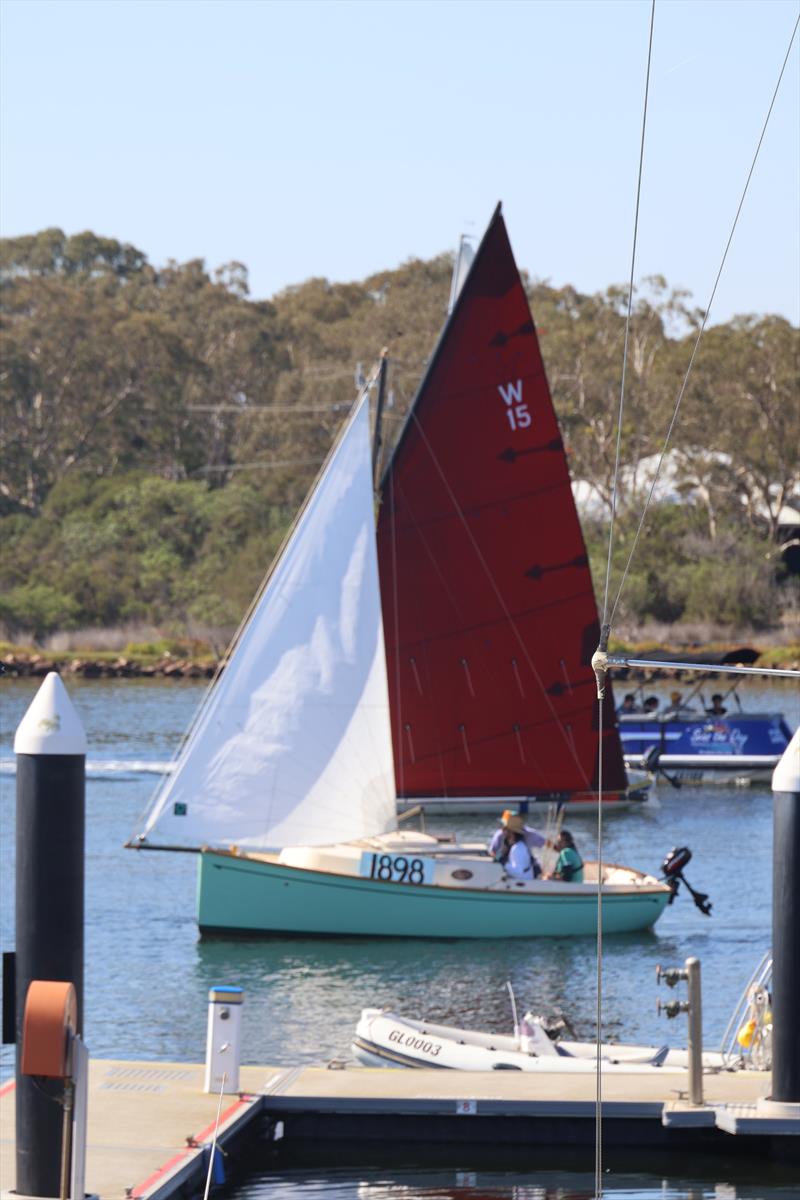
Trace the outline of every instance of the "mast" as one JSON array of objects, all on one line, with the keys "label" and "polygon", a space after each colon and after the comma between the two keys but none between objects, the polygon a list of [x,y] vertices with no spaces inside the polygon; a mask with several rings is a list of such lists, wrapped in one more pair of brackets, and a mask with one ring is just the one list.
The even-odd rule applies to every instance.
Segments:
[{"label": "mast", "polygon": [[373,475],[374,485],[377,490],[378,483],[378,474],[380,454],[382,443],[382,420],[388,370],[388,348],[384,347],[381,353],[378,375],[378,388],[376,405],[375,426],[373,440]]}]

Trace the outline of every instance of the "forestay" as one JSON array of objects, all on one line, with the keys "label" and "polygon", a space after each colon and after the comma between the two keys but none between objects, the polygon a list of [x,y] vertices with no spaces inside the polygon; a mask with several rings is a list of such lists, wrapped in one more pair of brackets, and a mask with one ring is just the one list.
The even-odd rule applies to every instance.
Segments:
[{"label": "forestay", "polygon": [[198,716],[173,773],[155,799],[137,844],[192,848],[204,845],[271,849],[293,845],[321,845],[385,832],[395,827],[395,794],[383,633],[376,558],[368,399],[364,394],[309,497],[223,672]]}]

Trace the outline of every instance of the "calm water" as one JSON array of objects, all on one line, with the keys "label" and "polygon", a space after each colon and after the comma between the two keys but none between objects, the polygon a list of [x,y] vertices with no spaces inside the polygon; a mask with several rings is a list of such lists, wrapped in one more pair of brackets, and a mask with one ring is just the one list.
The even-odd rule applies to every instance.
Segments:
[{"label": "calm water", "polygon": [[[448,1169],[426,1170],[411,1167],[384,1171],[359,1171],[337,1168],[320,1171],[266,1171],[250,1177],[241,1189],[230,1189],[226,1195],[232,1200],[289,1200],[300,1195],[303,1200],[518,1200],[594,1200],[594,1171],[579,1172],[572,1169],[528,1171],[468,1171]],[[751,1169],[752,1179],[733,1183],[722,1180],[720,1169],[704,1178],[676,1175],[669,1166],[660,1172],[645,1168],[639,1172],[608,1170],[603,1190],[604,1200],[798,1200],[798,1183],[787,1171],[768,1184]]]},{"label": "calm water", "polygon": [[[199,942],[194,921],[195,856],[127,851],[123,848],[158,781],[159,765],[168,762],[202,694],[204,686],[193,681],[68,681],[88,736],[86,911],[86,1040],[94,1056],[198,1062],[204,1060],[207,993],[211,985],[236,984],[246,989],[243,1029],[245,1062],[281,1065],[348,1059],[351,1034],[362,1007],[389,1004],[406,1014],[498,1031],[511,1029],[505,982],[511,980],[520,1008],[567,1015],[580,1038],[595,1036],[595,939],[540,939],[486,942],[344,941]],[[656,964],[679,965],[691,954],[702,959],[704,1044],[716,1047],[747,978],[771,940],[771,795],[768,787],[672,789],[662,783],[644,810],[605,818],[605,858],[656,871],[672,846],[689,845],[695,855],[686,873],[692,885],[711,895],[714,915],[706,919],[683,893],[650,933],[606,938],[603,972],[604,1038],[685,1044],[685,1023],[657,1016]],[[443,1196],[562,1197],[588,1195],[592,1185],[516,1179],[455,1176],[403,1182],[396,1172],[392,1182],[380,1177],[286,1179],[252,1183],[259,1195],[284,1196],[290,1186],[305,1197]],[[1,680],[2,726],[0,733],[0,939],[4,948],[13,947],[14,766],[12,748],[14,730],[38,686],[34,680]],[[774,685],[749,690],[748,705],[782,710],[793,728],[800,722],[800,696],[792,686]],[[436,819],[435,827],[488,837],[495,820],[476,817]],[[718,1183],[685,1184],[684,1191],[668,1190],[657,1195],[711,1197],[758,1196],[753,1190],[718,1191]],[[595,849],[594,820],[585,815],[569,818],[580,849],[591,858]],[[655,1196],[631,1181],[608,1195]],[[4,1078],[14,1069],[11,1048],[3,1047],[0,1066]]]}]

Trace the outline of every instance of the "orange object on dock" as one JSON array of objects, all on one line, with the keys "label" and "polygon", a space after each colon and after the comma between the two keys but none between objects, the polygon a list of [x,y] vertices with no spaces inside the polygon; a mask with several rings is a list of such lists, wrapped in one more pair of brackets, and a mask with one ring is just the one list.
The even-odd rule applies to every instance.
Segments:
[{"label": "orange object on dock", "polygon": [[27,994],[23,1022],[21,1073],[25,1075],[55,1078],[67,1078],[70,1073],[70,1041],[77,1028],[77,997],[74,985],[70,982],[33,980],[30,984]]}]

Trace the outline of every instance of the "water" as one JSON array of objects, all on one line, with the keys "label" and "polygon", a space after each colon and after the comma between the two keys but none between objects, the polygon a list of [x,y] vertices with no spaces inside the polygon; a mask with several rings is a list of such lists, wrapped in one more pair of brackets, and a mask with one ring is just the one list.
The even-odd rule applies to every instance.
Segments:
[{"label": "water", "polygon": [[[295,1200],[299,1195],[304,1200],[417,1200],[594,1200],[594,1172],[569,1169],[529,1171],[510,1170],[472,1171],[405,1167],[388,1171],[326,1168],[324,1172],[305,1169],[261,1172],[249,1178],[242,1189],[230,1188],[226,1194],[232,1200]],[[787,1172],[777,1172],[775,1181],[765,1185],[763,1174],[752,1171],[753,1178],[735,1183],[723,1181],[711,1171],[707,1178],[671,1175],[645,1168],[635,1174],[624,1170],[607,1172],[603,1190],[604,1200],[766,1200],[798,1200],[798,1182]]]},{"label": "water", "polygon": [[[406,1015],[495,1031],[510,1031],[511,1020],[505,984],[510,979],[520,1007],[547,1014],[564,1011],[580,1039],[595,1037],[596,973],[594,938],[435,942],[344,940],[198,941],[194,919],[196,856],[132,851],[124,849],[204,690],[202,682],[167,680],[67,681],[89,740],[87,802],[85,1037],[93,1056],[195,1062],[204,1060],[208,988],[228,982],[246,989],[243,1023],[244,1062],[279,1066],[350,1059],[350,1039],[362,1007],[390,1004]],[[604,822],[604,858],[655,871],[672,846],[689,845],[695,855],[686,873],[692,885],[711,895],[714,915],[705,918],[683,893],[650,933],[606,938],[603,968],[603,1037],[608,1040],[686,1044],[685,1018],[670,1022],[656,1013],[656,1001],[674,995],[656,987],[655,964],[680,965],[692,954],[702,961],[704,1043],[717,1046],[745,982],[771,940],[771,794],[768,787],[672,789],[662,783],[643,811],[609,815]],[[387,1195],[537,1197],[588,1195],[592,1185],[480,1178],[474,1186],[451,1178],[403,1183],[396,1171],[391,1182],[359,1173],[356,1179],[294,1181],[299,1195],[376,1198]],[[3,680],[0,740],[0,942],[13,947],[14,774],[12,734],[38,686],[35,680]],[[747,706],[783,710],[792,729],[800,722],[800,695],[795,687],[778,685],[749,687]],[[487,837],[496,825],[492,817],[436,818],[435,827]],[[569,816],[580,849],[587,858],[595,853],[595,818]],[[757,1196],[753,1191],[716,1191],[717,1183],[701,1183],[697,1189],[658,1195]],[[0,1067],[3,1079],[13,1071],[12,1047],[2,1047]],[[655,1195],[630,1183],[611,1196]],[[289,1195],[269,1181],[269,1196]]]}]

